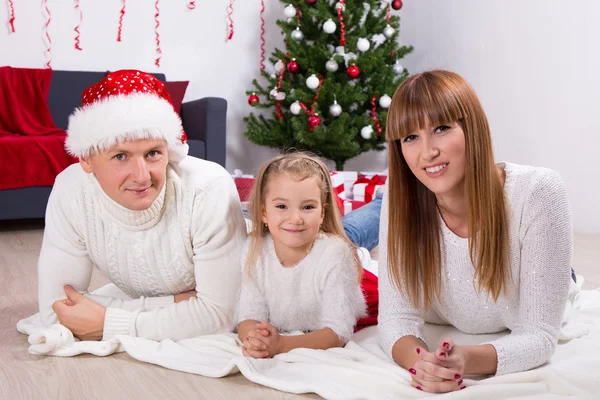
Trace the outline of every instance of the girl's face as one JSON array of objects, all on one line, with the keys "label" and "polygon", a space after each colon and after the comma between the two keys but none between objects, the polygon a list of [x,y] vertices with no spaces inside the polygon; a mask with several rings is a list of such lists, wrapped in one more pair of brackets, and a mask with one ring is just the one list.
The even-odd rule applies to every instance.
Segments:
[{"label": "girl's face", "polygon": [[277,174],[270,177],[266,189],[262,221],[267,224],[274,241],[277,252],[280,257],[284,254],[290,255],[297,252],[307,252],[318,234],[324,217],[324,211],[321,199],[321,188],[316,178],[309,178],[302,180],[298,180],[288,174]]},{"label": "girl's face", "polygon": [[420,181],[437,196],[448,194],[456,190],[463,190],[466,164],[466,149],[464,132],[458,121],[438,126],[427,125],[424,129],[413,132],[401,140],[401,147],[403,155],[410,169],[415,176]]}]

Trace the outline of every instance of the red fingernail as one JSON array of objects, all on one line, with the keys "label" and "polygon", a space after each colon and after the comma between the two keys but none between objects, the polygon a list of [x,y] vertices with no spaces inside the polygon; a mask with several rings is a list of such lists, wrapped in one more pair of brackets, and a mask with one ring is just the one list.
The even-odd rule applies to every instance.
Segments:
[{"label": "red fingernail", "polygon": [[467,387],[463,385],[460,389],[461,390],[465,389]]},{"label": "red fingernail", "polygon": [[413,368],[412,368],[408,370],[410,371],[409,372],[414,375],[416,375],[416,370]]},{"label": "red fingernail", "polygon": [[457,384],[459,387],[463,382],[462,378],[461,380],[458,381]]},{"label": "red fingernail", "polygon": [[417,386],[415,387],[419,390],[421,390],[423,389],[419,386]]},{"label": "red fingernail", "polygon": [[442,345],[442,348],[443,346],[446,350],[447,349],[449,348],[449,344],[448,342],[444,342]]},{"label": "red fingernail", "polygon": [[446,357],[446,353],[445,352],[441,352],[443,353],[440,353],[441,358],[442,357]]},{"label": "red fingernail", "polygon": [[417,355],[418,353],[419,355],[421,351],[420,348],[416,348]]},{"label": "red fingernail", "polygon": [[459,374],[455,374],[455,378],[454,376],[455,379],[460,379],[461,377],[461,375]]}]

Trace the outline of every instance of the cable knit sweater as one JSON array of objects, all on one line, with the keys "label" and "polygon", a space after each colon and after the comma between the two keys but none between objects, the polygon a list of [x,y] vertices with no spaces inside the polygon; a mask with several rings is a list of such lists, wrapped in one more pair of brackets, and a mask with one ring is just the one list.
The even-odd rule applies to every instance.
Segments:
[{"label": "cable knit sweater", "polygon": [[[63,287],[68,284],[83,293],[87,293],[93,268],[97,268],[109,279],[134,300],[124,301],[119,299],[87,295],[107,308],[103,333],[105,341],[117,334],[125,334],[156,340],[168,339],[176,340],[232,328],[235,308],[241,280],[239,257],[245,238],[245,226],[238,194],[230,176],[220,165],[188,156],[176,166],[169,164],[166,182],[156,201],[145,211],[131,211],[106,196],[94,174],[86,174],[78,163],[70,166],[57,177],[47,206],[45,231],[38,265],[39,283],[39,304],[42,321],[46,325],[57,323],[57,318],[51,307],[54,301],[65,298]],[[195,289],[198,297],[175,304],[173,295]]]},{"label": "cable knit sweater", "polygon": [[302,331],[308,332],[330,327],[341,339],[348,340],[358,319],[365,315],[365,300],[358,279],[358,273],[350,246],[338,237],[321,233],[317,238],[309,254],[296,265],[292,267],[282,267],[276,254],[272,237],[268,234],[264,239],[262,252],[253,271],[252,277],[244,270],[248,249],[248,243],[243,252],[242,262],[243,274],[237,323],[248,319],[271,322],[280,332]]},{"label": "cable knit sweater", "polygon": [[426,311],[413,307],[411,302],[395,288],[387,270],[388,202],[384,199],[381,216],[380,237],[381,246],[379,280],[380,300],[379,329],[383,349],[391,357],[392,347],[401,337],[411,335],[424,340],[422,330],[424,321],[440,324],[449,324],[466,333],[473,334],[491,333],[509,329],[512,333],[492,342],[497,354],[497,375],[527,370],[541,365],[547,361],[555,351],[571,278],[570,265],[572,241],[571,214],[565,187],[559,175],[552,170],[506,163],[506,179],[504,189],[508,201],[511,277],[506,293],[495,302],[484,293],[477,294],[474,267],[469,256],[468,240],[458,237],[445,224],[441,218],[442,272],[441,298]]}]

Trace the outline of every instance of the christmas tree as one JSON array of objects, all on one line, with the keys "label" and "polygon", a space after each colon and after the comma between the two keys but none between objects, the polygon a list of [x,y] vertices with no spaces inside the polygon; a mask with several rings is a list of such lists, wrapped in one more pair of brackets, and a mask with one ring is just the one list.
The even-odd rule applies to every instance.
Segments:
[{"label": "christmas tree", "polygon": [[388,108],[395,89],[408,74],[398,61],[413,48],[398,45],[399,17],[391,14],[402,7],[401,0],[279,0],[287,5],[284,12],[286,18],[276,21],[284,34],[285,50],[275,49],[270,59],[272,67],[261,69],[261,75],[268,84],[262,86],[256,79],[252,82],[255,89],[247,92],[249,104],[257,108],[274,109],[270,118],[252,113],[244,119],[247,125],[246,138],[259,145],[285,150],[291,148],[310,151],[334,162],[337,170],[342,170],[346,161],[364,152],[384,149],[385,129]]}]

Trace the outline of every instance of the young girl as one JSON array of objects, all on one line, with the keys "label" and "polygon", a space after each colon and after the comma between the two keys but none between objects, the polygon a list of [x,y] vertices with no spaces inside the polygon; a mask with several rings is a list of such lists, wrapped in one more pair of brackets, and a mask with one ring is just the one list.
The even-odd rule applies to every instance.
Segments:
[{"label": "young girl", "polygon": [[[466,388],[461,377],[465,374],[501,375],[535,368],[547,362],[555,350],[571,282],[570,258],[572,241],[571,214],[565,187],[559,175],[552,170],[509,163],[495,164],[487,119],[474,90],[461,76],[447,71],[430,71],[410,77],[396,90],[389,110],[387,129],[389,145],[389,177],[381,215],[379,291],[380,295],[379,329],[382,347],[400,365],[410,371],[414,388],[431,392],[447,392]],[[449,338],[429,349],[422,333],[423,321],[451,325],[464,332],[472,334],[494,333],[509,329],[510,334],[486,344],[468,346],[456,344]]]},{"label": "young girl", "polygon": [[[327,168],[318,158],[299,152],[276,157],[265,164],[260,171],[254,186],[251,201],[253,227],[244,250],[243,264],[244,269],[238,314],[238,334],[243,343],[244,356],[259,358],[271,357],[297,348],[325,349],[344,346],[352,334],[357,320],[365,314],[365,302],[360,285],[362,270],[355,247],[345,236]],[[284,336],[281,332],[302,331],[304,335]]]}]

